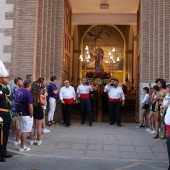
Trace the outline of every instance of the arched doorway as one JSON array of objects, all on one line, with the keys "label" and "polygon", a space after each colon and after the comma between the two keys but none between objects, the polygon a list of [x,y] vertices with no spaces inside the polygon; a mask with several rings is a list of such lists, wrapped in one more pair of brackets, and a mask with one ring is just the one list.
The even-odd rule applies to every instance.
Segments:
[{"label": "arched doorway", "polygon": [[[76,40],[77,43],[73,42],[73,51],[75,51],[78,53],[73,53],[73,59],[74,57],[73,66],[73,73],[76,73],[76,74],[71,77],[75,77],[77,76],[77,70],[79,75],[76,79],[77,80],[74,84],[75,87],[80,84],[80,79],[84,76],[88,77],[88,73],[93,74],[95,73],[95,58],[94,54],[96,49],[99,47],[103,49],[104,53],[102,64],[103,69],[102,72],[110,74],[110,78],[113,77],[118,79],[121,87],[123,83],[124,84],[130,86],[130,82],[132,86],[132,82],[125,80],[125,76],[128,72],[129,77],[133,78],[133,73],[127,69],[128,68],[133,67],[132,63],[130,62],[128,56],[129,56],[128,49],[132,46],[125,42],[133,42],[133,35],[130,30],[130,26],[126,26],[104,25],[94,25],[90,26],[86,25],[87,26],[75,26],[74,29],[73,40]],[[101,78],[102,74],[97,77],[89,77],[89,80],[94,82],[98,89],[98,94],[96,99],[97,107],[95,104],[94,115],[94,119],[98,121],[108,121],[108,117],[107,113],[102,113],[102,101],[100,93],[100,87],[110,79],[108,78]],[[132,118],[130,119],[126,120],[126,117],[129,115],[123,111],[125,115],[124,118],[125,118],[124,122],[134,122],[135,112],[135,100],[134,98],[127,102],[129,106],[128,111],[131,115],[128,116]],[[113,47],[119,55],[117,56],[112,55],[116,62],[111,62],[110,58],[109,53],[112,53]],[[89,54],[90,58],[88,62],[85,62]],[[81,54],[83,61],[82,63],[79,58]],[[85,49],[88,45],[88,55],[87,53],[87,49]],[[117,57],[119,57],[119,61],[117,61]],[[96,78],[98,82],[96,84]],[[132,57],[130,60],[134,58]],[[126,110],[126,108],[122,110]]]}]

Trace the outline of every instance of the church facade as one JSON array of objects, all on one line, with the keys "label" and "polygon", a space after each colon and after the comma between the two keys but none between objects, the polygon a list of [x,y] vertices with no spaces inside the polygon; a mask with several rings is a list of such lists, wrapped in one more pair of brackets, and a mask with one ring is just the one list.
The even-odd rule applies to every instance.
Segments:
[{"label": "church facade", "polygon": [[[11,79],[17,76],[24,78],[26,74],[33,74],[34,78],[44,77],[46,81],[49,81],[51,75],[56,75],[58,79],[58,86],[61,86],[63,80],[69,79],[73,85],[79,84],[81,79],[87,71],[91,71],[93,66],[88,66],[85,70],[78,56],[84,54],[84,47],[89,46],[93,43],[91,49],[95,47],[102,46],[109,54],[109,49],[113,46],[111,43],[112,38],[122,56],[122,61],[118,65],[114,64],[114,69],[107,67],[107,59],[104,58],[103,66],[108,73],[109,70],[113,77],[118,76],[123,84],[135,87],[137,94],[137,106],[136,110],[140,110],[140,104],[143,97],[142,89],[150,83],[154,84],[155,79],[159,78],[163,78],[170,83],[170,7],[170,0],[142,0],[138,1],[138,7],[136,10],[136,23],[126,24],[126,20],[117,22],[107,22],[100,16],[101,20],[95,23],[85,23],[86,18],[82,21],[75,23],[73,21],[82,15],[73,15],[73,4],[71,0],[16,0],[1,0],[0,11],[0,58],[5,64],[9,70]],[[105,37],[110,38],[110,42],[105,39]],[[93,41],[96,37],[97,39]],[[110,46],[106,44],[111,44]]]}]

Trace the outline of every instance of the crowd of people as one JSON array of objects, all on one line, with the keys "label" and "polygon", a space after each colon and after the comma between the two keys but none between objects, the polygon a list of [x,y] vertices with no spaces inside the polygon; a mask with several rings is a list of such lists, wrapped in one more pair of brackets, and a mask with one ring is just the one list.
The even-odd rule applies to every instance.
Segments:
[{"label": "crowd of people", "polygon": [[[45,119],[47,100],[49,104],[48,119],[47,125],[50,126],[57,123],[54,120],[54,113],[56,109],[56,103],[61,100],[64,124],[68,127],[71,125],[71,112],[74,104],[80,104],[81,116],[81,124],[84,124],[86,119],[86,113],[88,113],[88,118],[89,126],[92,126],[93,115],[92,112],[92,102],[90,97],[90,93],[98,89],[90,83],[86,77],[82,78],[82,83],[78,86],[76,92],[67,79],[63,83],[63,87],[59,90],[56,85],[57,80],[57,76],[51,76],[50,81],[51,81],[47,89],[44,84],[44,78],[39,78],[33,82],[33,76],[30,74],[26,75],[26,81],[19,77],[14,78],[14,86],[9,90],[8,88],[9,80],[9,74],[2,62],[0,60],[0,63],[5,71],[0,71],[0,116],[3,120],[3,139],[0,140],[0,162],[6,162],[5,158],[13,157],[8,154],[6,148],[9,134],[10,126],[12,130],[12,136],[14,140],[14,145],[20,145],[19,152],[26,152],[31,149],[25,145],[28,132],[30,135],[30,145],[36,144],[38,146],[42,144],[41,135],[50,132],[46,127]],[[158,78],[155,82],[155,86],[149,88],[145,87],[143,88],[144,96],[142,103],[141,122],[137,128],[142,128],[147,127],[146,131],[152,134],[154,139],[158,138],[165,139],[166,137],[166,131],[168,131],[167,142],[168,153],[170,158],[170,106],[170,84],[166,85],[166,80]],[[121,117],[120,110],[122,105],[123,107],[125,100],[125,96],[122,88],[118,85],[119,81],[116,79],[111,79],[108,83],[103,86],[102,93],[107,99],[106,108],[108,105],[109,117],[109,124],[112,125],[116,122],[117,126],[121,126]],[[163,131],[162,136],[158,135],[162,126]]]},{"label": "crowd of people", "polygon": [[[155,82],[156,84],[152,87],[145,87],[143,88],[144,96],[142,103],[141,121],[138,127],[136,128],[143,128],[147,127],[146,131],[152,134],[153,134],[153,139],[157,139],[158,138],[162,139],[162,140],[167,138],[167,145],[169,160],[169,164],[170,162],[170,84],[167,85],[165,80],[161,78],[158,78]],[[160,131],[162,131],[162,135],[160,135]],[[170,170],[170,166],[169,165],[169,170]]]},{"label": "crowd of people", "polygon": [[[90,83],[86,77],[82,78],[82,83],[78,86],[76,92],[74,87],[70,86],[68,79],[63,82],[64,86],[59,90],[56,85],[57,80],[57,76],[51,76],[50,81],[51,81],[47,88],[45,87],[44,82],[44,78],[39,78],[33,82],[34,77],[30,74],[26,75],[26,80],[24,80],[20,77],[16,77],[14,80],[14,86],[9,89],[8,87],[10,79],[9,78],[9,74],[2,62],[0,62],[1,66],[3,66],[4,71],[0,72],[0,116],[3,120],[3,141],[0,145],[0,162],[6,162],[5,158],[9,158],[12,156],[8,154],[6,148],[9,134],[10,126],[12,130],[12,136],[14,140],[14,145],[19,145],[19,152],[25,152],[30,151],[30,147],[25,146],[28,132],[30,135],[30,145],[36,144],[38,146],[42,144],[41,135],[43,133],[48,133],[51,131],[45,128],[45,115],[46,111],[47,101],[48,99],[49,107],[48,116],[48,121],[47,125],[50,126],[57,123],[54,120],[54,113],[56,109],[56,105],[58,101],[61,101],[62,107],[64,124],[68,127],[71,125],[70,118],[71,120],[71,111],[74,103],[80,105],[81,117],[81,124],[84,124],[86,119],[86,113],[88,113],[88,118],[89,126],[92,126],[92,120],[93,122],[91,92],[98,90]],[[125,97],[122,88],[118,84],[118,80],[112,79],[109,83],[105,85],[104,89],[104,93],[107,93],[108,97],[109,115],[110,125],[113,125],[116,121],[118,126],[121,126],[120,106],[124,104]]]}]

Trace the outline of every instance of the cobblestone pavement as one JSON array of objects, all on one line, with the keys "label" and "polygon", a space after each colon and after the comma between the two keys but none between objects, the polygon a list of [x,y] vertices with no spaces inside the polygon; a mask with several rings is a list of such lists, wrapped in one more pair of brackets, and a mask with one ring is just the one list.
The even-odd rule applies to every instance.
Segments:
[{"label": "cobblestone pavement", "polygon": [[[49,157],[55,159],[59,158],[63,159],[65,158],[70,159],[93,160],[102,160],[114,162],[122,162],[119,167],[124,167],[124,162],[126,165],[124,169],[126,169],[128,165],[130,169],[140,169],[141,166],[146,170],[148,165],[151,167],[147,169],[152,169],[152,166],[157,169],[165,169],[168,165],[168,158],[166,144],[166,140],[157,139],[153,139],[151,134],[145,131],[145,128],[139,129],[136,128],[136,124],[130,123],[124,123],[122,127],[117,127],[117,125],[113,125],[111,126],[107,123],[93,123],[92,127],[88,126],[88,124],[81,125],[80,123],[73,122],[70,127],[65,127],[63,124],[55,125],[49,128],[52,131],[48,134],[43,134],[42,141],[44,142],[39,146],[35,145],[29,146],[29,139],[27,139],[26,146],[31,147],[31,151],[22,155],[37,157]],[[20,154],[18,151],[19,146],[14,146],[12,138],[10,138],[8,145],[9,151],[15,154]],[[15,159],[20,156],[16,156],[16,158],[11,159]]]}]

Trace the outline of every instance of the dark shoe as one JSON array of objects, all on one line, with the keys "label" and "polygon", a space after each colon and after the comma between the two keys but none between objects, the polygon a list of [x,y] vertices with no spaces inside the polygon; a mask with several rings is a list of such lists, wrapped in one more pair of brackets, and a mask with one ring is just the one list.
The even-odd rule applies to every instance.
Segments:
[{"label": "dark shoe", "polygon": [[110,125],[113,125],[114,123],[115,122],[110,122]]},{"label": "dark shoe", "polygon": [[170,164],[168,169],[169,170],[170,170]]},{"label": "dark shoe", "polygon": [[145,126],[141,124],[137,126],[135,127],[137,128],[145,128]]},{"label": "dark shoe", "polygon": [[0,162],[6,162],[6,160],[4,158],[0,158]]},{"label": "dark shoe", "polygon": [[92,123],[89,123],[89,126],[92,126]]},{"label": "dark shoe", "polygon": [[66,123],[66,127],[69,127],[69,125],[70,124]]},{"label": "dark shoe", "polygon": [[49,120],[48,125],[49,126],[53,125],[52,124]]},{"label": "dark shoe", "polygon": [[117,126],[120,127],[121,127],[121,123],[117,123]]},{"label": "dark shoe", "polygon": [[3,155],[2,158],[11,158],[13,156],[9,154],[5,154],[7,155]]},{"label": "dark shoe", "polygon": [[52,124],[57,124],[57,122],[51,121]]},{"label": "dark shoe", "polygon": [[81,124],[84,124],[86,122],[82,121]]}]

